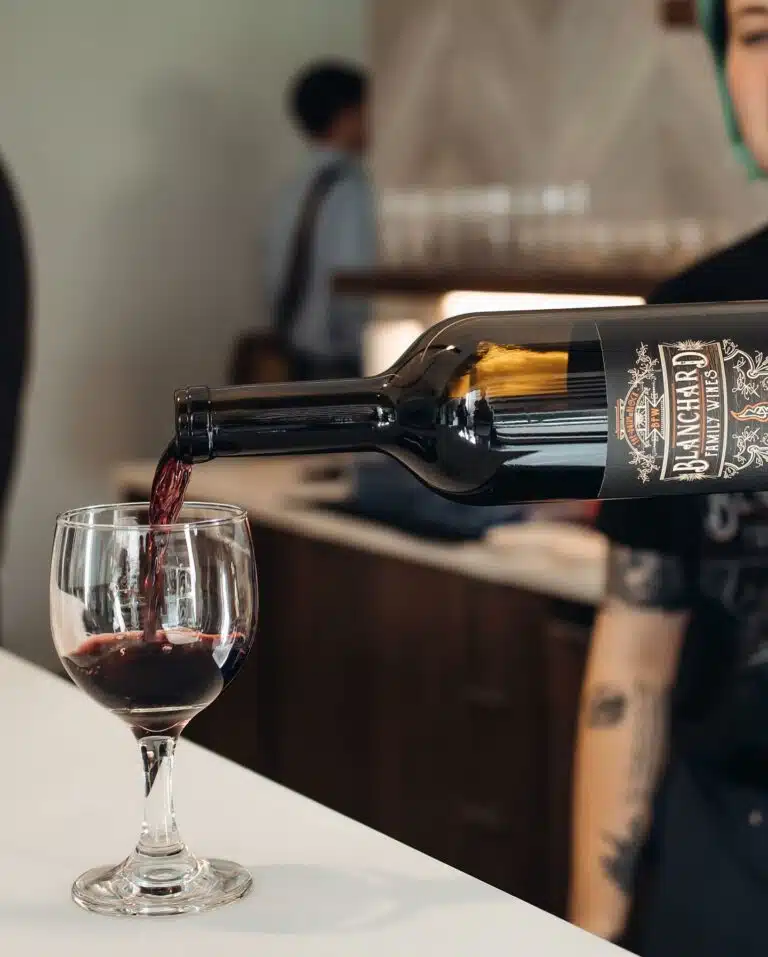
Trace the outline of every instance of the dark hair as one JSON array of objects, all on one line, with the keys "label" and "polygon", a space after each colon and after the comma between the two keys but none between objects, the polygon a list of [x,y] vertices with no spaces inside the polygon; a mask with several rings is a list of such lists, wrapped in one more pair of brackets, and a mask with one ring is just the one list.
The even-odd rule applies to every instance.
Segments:
[{"label": "dark hair", "polygon": [[722,61],[726,60],[725,59],[729,38],[729,29],[726,5],[726,0],[718,0],[715,7],[713,22],[713,33],[712,40]]},{"label": "dark hair", "polygon": [[366,98],[368,89],[368,78],[365,72],[357,67],[339,62],[314,63],[303,69],[293,81],[289,94],[290,110],[301,129],[310,136],[317,137],[327,133],[334,121],[344,110],[360,106]]}]

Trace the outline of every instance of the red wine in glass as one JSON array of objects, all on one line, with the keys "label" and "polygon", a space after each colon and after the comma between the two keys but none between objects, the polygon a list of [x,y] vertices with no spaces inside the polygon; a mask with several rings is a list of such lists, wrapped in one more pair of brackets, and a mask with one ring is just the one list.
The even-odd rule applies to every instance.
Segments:
[{"label": "red wine in glass", "polygon": [[[183,727],[193,716],[214,700],[239,669],[248,647],[244,635],[210,636],[178,629],[166,631],[158,627],[164,596],[164,560],[166,544],[151,528],[147,536],[146,562],[147,568],[144,584],[147,607],[143,630],[112,635],[94,635],[62,660],[73,680],[97,701],[127,721],[137,733],[160,733]],[[162,455],[154,476],[149,505],[149,524],[156,529],[173,525],[179,517],[192,467],[180,460],[173,441]]]},{"label": "red wine in glass", "polygon": [[[100,703],[125,719],[137,732],[156,733],[182,727],[216,697],[237,671],[244,657],[245,641],[241,634],[225,638],[185,633],[180,628],[168,633],[158,627],[164,595],[164,566],[165,542],[150,529],[147,538],[147,570],[144,582],[147,608],[143,631],[111,635],[94,635],[64,659],[65,666],[75,682]],[[152,527],[166,527],[178,520],[192,467],[180,460],[173,441],[161,456],[154,476],[149,505],[149,522]]]},{"label": "red wine in glass", "polygon": [[190,719],[214,700],[239,669],[244,660],[248,645],[245,636],[237,634],[224,638],[177,631],[167,633],[159,631],[147,642],[141,632],[93,636],[62,661],[73,680],[94,699],[127,722],[138,735],[168,733],[183,728]]}]

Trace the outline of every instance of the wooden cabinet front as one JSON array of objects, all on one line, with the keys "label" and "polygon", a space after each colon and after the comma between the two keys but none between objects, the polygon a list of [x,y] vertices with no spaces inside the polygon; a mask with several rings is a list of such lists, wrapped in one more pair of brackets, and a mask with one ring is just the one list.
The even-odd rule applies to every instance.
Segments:
[{"label": "wooden cabinet front", "polygon": [[588,617],[559,624],[557,606],[543,596],[257,525],[253,532],[260,572],[261,613],[257,647],[240,678],[188,728],[190,737],[320,802],[537,905],[562,915],[566,889],[571,758],[579,686],[588,632]]}]

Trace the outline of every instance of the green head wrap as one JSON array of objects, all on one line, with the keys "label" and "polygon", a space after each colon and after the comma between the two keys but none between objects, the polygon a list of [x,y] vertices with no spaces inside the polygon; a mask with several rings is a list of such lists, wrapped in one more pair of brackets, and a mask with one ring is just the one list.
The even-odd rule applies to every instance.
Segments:
[{"label": "green head wrap", "polygon": [[727,24],[726,15],[726,0],[698,0],[698,12],[699,20],[712,51],[715,64],[717,82],[723,107],[726,130],[739,159],[745,165],[752,179],[763,178],[764,174],[744,142],[728,87],[726,77]]}]

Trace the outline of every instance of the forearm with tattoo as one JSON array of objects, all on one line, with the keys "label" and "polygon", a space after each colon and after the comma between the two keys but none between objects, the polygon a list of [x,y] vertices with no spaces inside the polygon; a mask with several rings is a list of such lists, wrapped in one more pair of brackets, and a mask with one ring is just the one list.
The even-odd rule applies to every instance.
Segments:
[{"label": "forearm with tattoo", "polygon": [[604,847],[600,862],[605,875],[625,894],[630,895],[638,856],[644,841],[648,805],[662,759],[666,696],[646,682],[636,680],[628,692],[617,685],[598,685],[592,692],[587,703],[586,725],[590,729],[601,731],[615,729],[628,722],[630,726],[631,745],[626,797],[629,820],[625,832],[604,831],[602,835]]},{"label": "forearm with tattoo", "polygon": [[650,821],[653,795],[666,750],[668,694],[675,677],[696,580],[683,558],[614,544],[609,551],[606,601],[596,620],[585,678],[577,748],[574,803],[574,843],[570,911],[571,919],[580,926],[605,938],[619,938],[629,909],[636,869]]}]

